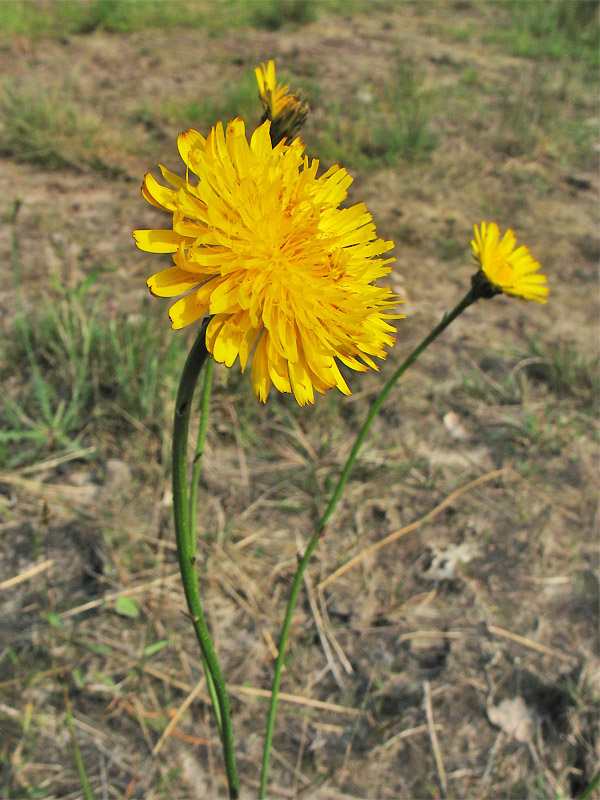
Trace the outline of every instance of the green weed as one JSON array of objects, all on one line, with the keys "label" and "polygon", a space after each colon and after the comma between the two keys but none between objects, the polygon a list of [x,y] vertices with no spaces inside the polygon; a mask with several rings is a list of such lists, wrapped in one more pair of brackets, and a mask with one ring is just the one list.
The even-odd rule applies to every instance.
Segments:
[{"label": "green weed", "polygon": [[462,72],[460,79],[460,83],[464,86],[469,88],[474,87],[478,85],[480,81],[480,73],[476,68],[472,67],[466,67]]},{"label": "green weed", "polygon": [[492,406],[503,405],[512,405],[520,401],[518,387],[515,383],[512,376],[493,377],[481,366],[473,364],[469,371],[462,373],[460,386],[458,388],[458,396],[468,397]]},{"label": "green weed", "polygon": [[444,219],[444,228],[436,243],[439,255],[442,260],[450,262],[455,262],[464,257],[464,250],[465,250],[463,237],[456,230],[457,220],[451,217]]},{"label": "green weed", "polygon": [[474,25],[466,25],[466,26],[454,28],[449,33],[451,40],[458,43],[469,42],[473,38],[475,31]]},{"label": "green weed", "polygon": [[183,765],[178,764],[168,769],[161,775],[157,783],[157,790],[160,798],[169,798],[173,796],[173,792],[179,790],[179,782],[183,772]]},{"label": "green weed", "polygon": [[438,247],[438,251],[441,259],[452,263],[464,255],[464,242],[455,236],[450,235],[443,238],[439,241]]},{"label": "green weed", "polygon": [[164,412],[165,386],[172,392],[175,379],[182,365],[186,346],[182,338],[170,334],[165,326],[157,323],[155,310],[143,307],[138,315],[112,314],[101,295],[92,300],[87,294],[95,275],[77,291],[69,291],[55,283],[55,299],[35,315],[20,314],[15,318],[3,359],[3,379],[19,375],[19,392],[5,392],[0,422],[0,442],[3,459],[10,467],[28,462],[40,453],[60,447],[69,449],[100,432],[124,434],[143,425],[158,434],[169,424]]},{"label": "green weed", "polygon": [[500,358],[490,356],[482,360],[481,364],[472,366],[471,370],[462,374],[460,393],[491,405],[520,405],[532,394],[539,395],[539,389],[532,390],[533,384],[545,384],[548,392],[560,398],[576,400],[581,409],[592,411],[597,407],[600,394],[600,357],[593,358],[584,354],[574,345],[567,343],[545,343],[536,339],[529,341],[527,353],[507,354]]}]

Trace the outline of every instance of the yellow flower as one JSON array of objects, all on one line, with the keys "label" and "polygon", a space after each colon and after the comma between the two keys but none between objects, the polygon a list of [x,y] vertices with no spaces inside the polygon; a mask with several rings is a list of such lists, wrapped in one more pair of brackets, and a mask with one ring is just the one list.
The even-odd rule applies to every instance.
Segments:
[{"label": "yellow flower", "polygon": [[271,136],[273,143],[277,143],[283,138],[292,139],[302,126],[308,113],[309,108],[308,104],[296,95],[288,92],[288,85],[278,84],[276,78],[275,68],[273,60],[269,60],[267,67],[264,63],[255,69],[256,77],[259,89],[259,95],[264,105],[264,114],[261,122],[272,120]]},{"label": "yellow flower", "polygon": [[[389,323],[396,300],[390,289],[373,286],[373,281],[388,273],[391,260],[374,258],[389,251],[394,243],[377,238],[372,218],[364,204],[338,209],[353,179],[337,164],[317,178],[319,162],[303,156],[304,146],[299,139],[272,147],[268,120],[256,130],[248,144],[243,120],[236,118],[224,129],[220,122],[205,139],[193,129],[179,135],[178,148],[187,169],[185,180],[160,166],[163,177],[175,188],[165,188],[147,173],[142,189],[143,196],[152,204],[173,214],[173,230],[135,230],[136,245],[147,252],[172,253],[175,265],[156,274],[147,281],[152,294],[163,297],[183,296],[169,308],[174,329],[179,329],[210,313],[213,317],[206,332],[206,346],[216,361],[232,366],[238,355],[243,372],[253,347],[252,382],[256,396],[265,402],[272,383],[280,392],[293,392],[300,405],[314,401],[314,389],[321,393],[334,386],[346,394],[351,394],[336,362],[358,371],[377,367],[372,357],[384,358],[394,339],[395,330]],[[190,182],[191,171],[198,176],[198,182]]]},{"label": "yellow flower", "polygon": [[276,80],[275,66],[273,60],[269,60],[267,67],[264,63],[255,69],[256,77],[259,88],[259,93],[265,109],[269,114],[271,120],[280,114],[289,101],[290,97],[288,94],[288,85],[278,84]]},{"label": "yellow flower", "polygon": [[[495,222],[487,223],[483,220],[480,230],[474,225],[475,239],[471,241],[473,252],[483,274],[479,273],[474,278],[485,277],[484,281],[487,285],[487,293],[481,296],[490,296],[494,294],[503,293],[526,299],[545,303],[549,292],[546,282],[546,276],[538,272],[540,264],[534,260],[526,246],[520,246],[515,251],[516,239],[512,230],[507,230],[501,240],[498,226]],[[480,287],[482,282],[478,280]]]}]

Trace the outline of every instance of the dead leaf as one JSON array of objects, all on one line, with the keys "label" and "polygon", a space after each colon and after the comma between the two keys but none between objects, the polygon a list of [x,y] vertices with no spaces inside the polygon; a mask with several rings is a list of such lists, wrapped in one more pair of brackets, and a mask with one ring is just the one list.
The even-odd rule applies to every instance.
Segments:
[{"label": "dead leaf", "polygon": [[520,742],[526,742],[531,741],[533,733],[534,725],[533,717],[531,712],[521,697],[506,698],[497,706],[493,706],[489,707],[487,712],[490,722],[498,727],[511,738],[513,738]]}]

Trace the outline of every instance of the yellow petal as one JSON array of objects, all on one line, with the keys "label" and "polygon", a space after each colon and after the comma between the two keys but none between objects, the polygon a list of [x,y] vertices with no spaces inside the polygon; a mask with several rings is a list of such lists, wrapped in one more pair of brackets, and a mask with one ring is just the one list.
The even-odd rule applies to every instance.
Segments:
[{"label": "yellow petal", "polygon": [[147,201],[159,208],[172,212],[176,210],[176,199],[177,193],[172,189],[168,189],[157,182],[150,173],[147,173],[142,188],[142,194]]},{"label": "yellow petal", "polygon": [[164,179],[168,181],[175,189],[180,189],[185,188],[186,184],[185,179],[170,171],[161,164],[158,164],[159,168]]},{"label": "yellow petal", "polygon": [[193,292],[192,294],[187,295],[174,303],[169,309],[169,313],[172,323],[172,328],[175,330],[180,329],[196,321],[205,315],[208,311],[207,305],[198,302],[197,293]]},{"label": "yellow petal", "polygon": [[276,389],[281,392],[291,392],[290,381],[288,371],[288,362],[277,350],[274,346],[272,339],[266,331],[263,336],[267,341],[266,347],[269,375]]},{"label": "yellow petal", "polygon": [[243,335],[243,331],[236,325],[235,318],[230,317],[221,326],[218,333],[214,339],[214,343],[212,349],[213,356],[217,362],[224,363],[226,367],[231,367],[235,361],[238,355]]},{"label": "yellow petal", "polygon": [[176,266],[164,270],[148,278],[147,283],[148,287],[153,295],[160,297],[175,297],[185,293],[196,286],[201,278],[197,275],[181,269]]},{"label": "yellow petal", "polygon": [[136,244],[143,251],[163,254],[176,252],[180,243],[186,238],[171,230],[135,230],[133,233]]},{"label": "yellow petal", "polygon": [[303,406],[307,403],[314,403],[314,395],[313,386],[304,359],[303,355],[301,355],[298,362],[294,363],[289,363],[289,374],[292,390],[299,405]]},{"label": "yellow petal", "polygon": [[267,337],[263,333],[255,349],[252,362],[251,377],[254,392],[256,397],[263,402],[266,402],[270,390],[271,380],[269,373],[266,352]]},{"label": "yellow petal", "polygon": [[190,161],[190,154],[194,151],[204,151],[206,144],[206,140],[197,130],[191,129],[178,135],[177,143],[179,152],[182,159],[188,168],[193,169],[193,165]]}]

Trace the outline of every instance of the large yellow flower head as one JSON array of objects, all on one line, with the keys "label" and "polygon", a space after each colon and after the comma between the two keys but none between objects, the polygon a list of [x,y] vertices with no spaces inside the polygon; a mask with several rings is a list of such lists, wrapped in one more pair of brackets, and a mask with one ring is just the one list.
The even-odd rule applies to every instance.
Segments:
[{"label": "large yellow flower head", "polygon": [[[300,139],[272,146],[269,121],[262,124],[247,142],[244,122],[238,118],[229,123],[225,132],[220,122],[206,138],[192,129],[178,136],[179,151],[187,169],[185,180],[160,166],[163,177],[173,188],[165,188],[148,173],[141,191],[150,203],[173,214],[173,230],[135,230],[136,245],[149,253],[173,253],[174,265],[147,280],[152,293],[163,298],[184,295],[169,308],[173,328],[179,329],[208,314],[213,316],[206,333],[206,345],[215,360],[231,366],[238,356],[243,372],[253,347],[252,382],[256,396],[265,402],[272,384],[281,392],[293,392],[300,405],[314,401],[314,389],[322,393],[333,386],[350,395],[337,362],[355,370],[378,369],[372,357],[386,358],[386,346],[393,345],[395,329],[387,321],[398,317],[391,312],[396,301],[390,289],[374,286],[373,281],[388,273],[390,261],[376,258],[392,249],[394,243],[377,238],[371,216],[363,203],[340,210],[352,178],[337,164],[317,178],[318,160],[309,162]],[[197,182],[190,179],[191,172],[198,176]]]},{"label": "large yellow flower head", "polygon": [[538,272],[540,265],[531,255],[527,247],[523,245],[515,249],[516,239],[512,230],[508,229],[501,240],[498,226],[494,221],[488,224],[483,220],[481,230],[474,225],[475,239],[471,241],[473,252],[488,285],[487,297],[495,294],[504,293],[525,299],[545,303],[549,292],[545,275]]}]

